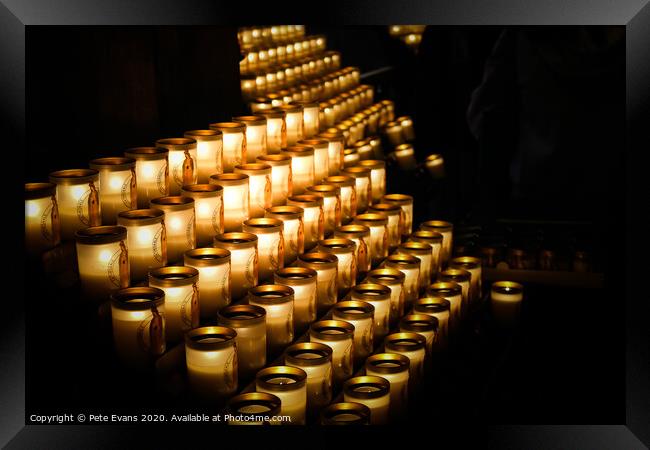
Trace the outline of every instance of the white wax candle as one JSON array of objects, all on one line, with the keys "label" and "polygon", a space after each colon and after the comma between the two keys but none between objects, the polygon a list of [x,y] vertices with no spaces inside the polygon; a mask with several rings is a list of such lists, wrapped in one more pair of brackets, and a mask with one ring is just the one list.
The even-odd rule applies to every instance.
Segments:
[{"label": "white wax candle", "polygon": [[324,228],[325,216],[323,208],[323,197],[315,195],[296,195],[288,198],[287,205],[297,206],[303,209],[304,235],[304,250],[307,251],[315,247],[318,241],[324,238]]},{"label": "white wax candle", "polygon": [[283,223],[281,220],[268,218],[247,219],[243,224],[243,231],[257,235],[258,241],[259,269],[258,274],[259,280],[268,281],[272,279],[275,272],[284,266],[284,252]]},{"label": "white wax candle", "polygon": [[257,245],[258,240],[256,235],[249,233],[230,232],[219,235],[215,237],[214,246],[222,249],[229,250],[231,254],[231,277],[230,281],[231,291],[231,295],[233,299],[239,299],[245,297],[250,289],[258,284],[258,263],[259,259]]},{"label": "white wax candle", "polygon": [[296,105],[282,105],[278,107],[286,113],[285,123],[286,125],[286,142],[288,146],[291,146],[304,137],[303,126],[303,110],[302,106]]},{"label": "white wax candle", "polygon": [[366,167],[371,169],[372,200],[373,203],[379,203],[386,191],[386,170],[384,161],[378,160],[367,159],[358,163],[362,167]]},{"label": "white wax candle", "polygon": [[[306,373],[301,369],[293,367],[279,366],[301,372],[300,378],[292,373],[279,373],[260,379],[261,371],[258,375],[256,383],[256,391],[269,393],[277,396],[281,401],[281,405],[280,414],[290,416],[290,422],[283,422],[283,424],[290,425],[304,425],[306,418],[307,392],[306,383]],[[265,369],[265,371],[278,368],[277,366]]]},{"label": "white wax candle", "polygon": [[59,244],[60,242],[60,228],[58,208],[56,198],[56,186],[51,183],[25,183],[25,248],[31,255],[36,255]]},{"label": "white wax candle", "polygon": [[199,298],[200,316],[205,319],[213,319],[219,310],[230,304],[231,298],[230,290],[231,264],[231,254],[229,250],[209,247],[191,250],[185,253],[184,258],[184,265],[198,270],[199,274],[198,284]]},{"label": "white wax candle", "polygon": [[76,231],[88,227],[101,225],[101,211],[99,198],[100,186],[99,175],[97,171],[92,169],[72,169],[50,173],[50,182],[56,184],[56,195],[62,240],[73,240]]},{"label": "white wax candle", "polygon": [[434,220],[432,221],[424,222],[420,227],[421,230],[436,232],[442,234],[443,237],[442,242],[442,246],[440,254],[440,266],[442,267],[447,265],[451,257],[453,245],[453,225],[448,222]]},{"label": "white wax candle", "polygon": [[414,170],[417,166],[417,162],[414,155],[414,150],[411,144],[400,144],[395,147],[395,151],[393,152],[400,168],[404,170]]},{"label": "white wax candle", "polygon": [[197,142],[192,138],[169,138],[156,141],[156,145],[169,150],[168,156],[169,170],[169,185],[170,195],[179,195],[183,185],[190,184],[196,184],[198,180],[197,151]]},{"label": "white wax candle", "polygon": [[418,258],[421,261],[419,275],[419,291],[424,291],[431,281],[431,269],[433,248],[429,244],[418,242],[407,242],[399,246],[397,250],[397,254],[404,254],[411,255]]},{"label": "white wax candle", "polygon": [[210,183],[218,185],[223,188],[223,203],[224,213],[223,228],[225,232],[241,231],[242,223],[250,217],[249,198],[249,177],[245,174],[226,173],[224,174],[214,175],[210,177]]},{"label": "white wax candle", "polygon": [[306,188],[314,184],[314,151],[312,147],[294,146],[290,146],[285,149],[283,149],[282,154],[289,156],[291,156],[292,183],[293,194],[302,194]]},{"label": "white wax candle", "polygon": [[249,179],[249,217],[253,218],[260,217],[264,217],[265,209],[272,207],[272,169],[270,165],[259,163],[251,163],[249,164],[237,165],[234,169],[234,173],[248,175]]},{"label": "white wax candle", "polygon": [[303,370],[307,375],[307,407],[311,414],[315,414],[322,408],[329,404],[332,398],[332,351],[330,347],[322,344],[310,342],[305,342],[292,345],[286,350],[284,359],[287,366],[295,367]]},{"label": "white wax candle", "polygon": [[412,332],[420,335],[426,339],[426,354],[428,358],[433,350],[433,346],[436,336],[436,329],[438,325],[437,319],[425,314],[410,314],[405,316],[400,320],[399,329],[400,332]]},{"label": "white wax candle", "polygon": [[219,325],[229,327],[235,330],[237,334],[236,339],[238,358],[239,377],[243,380],[253,377],[266,363],[266,313],[264,308],[252,305],[233,305],[222,308],[218,313],[218,321]]},{"label": "white wax candle", "polygon": [[214,238],[218,234],[223,233],[224,217],[223,187],[213,184],[198,184],[184,186],[181,191],[182,196],[194,199],[196,244],[197,247],[204,247],[211,246]]},{"label": "white wax candle", "polygon": [[210,129],[218,130],[222,132],[223,144],[222,165],[223,173],[228,173],[232,172],[235,166],[243,163],[246,159],[246,140],[245,135],[246,125],[236,122],[220,122],[211,124]]},{"label": "white wax candle", "polygon": [[[344,389],[344,401],[360,403],[368,407],[371,411],[370,420],[370,425],[380,425],[387,424],[389,420],[390,396],[390,385],[387,380],[382,377],[367,376],[357,377],[348,380]],[[366,380],[372,380],[372,384],[364,381]],[[356,385],[351,383],[359,383]]]},{"label": "white wax candle", "polygon": [[245,133],[246,137],[245,160],[243,159],[241,165],[246,162],[251,163],[255,162],[257,157],[267,153],[267,122],[266,118],[259,116],[242,116],[238,117],[233,117],[233,121],[244,124],[246,127]]},{"label": "white wax candle", "polygon": [[315,322],[310,329],[310,342],[317,342],[329,346],[332,350],[333,381],[338,384],[352,376],[353,372],[353,366],[354,346],[353,341],[354,327],[346,321],[325,321]]},{"label": "white wax candle", "polygon": [[194,130],[185,132],[184,137],[197,140],[197,182],[202,184],[209,183],[209,177],[214,174],[218,174],[223,173],[223,134],[218,130]]},{"label": "white wax candle", "polygon": [[389,323],[394,324],[404,313],[404,287],[405,275],[399,270],[388,268],[381,268],[369,272],[366,281],[370,283],[383,285],[387,287],[391,290],[390,308]]},{"label": "white wax candle", "polygon": [[266,209],[265,217],[269,218],[280,219],[283,223],[284,251],[284,261],[285,265],[289,265],[296,259],[298,255],[304,253],[304,233],[303,212],[302,208],[294,206],[279,206]]},{"label": "white wax candle", "polygon": [[129,158],[133,158],[136,162],[135,166],[137,191],[137,207],[141,209],[145,209],[149,207],[150,201],[155,198],[169,195],[168,170],[168,155],[169,151],[165,148],[157,147],[137,147],[125,151],[124,155]]},{"label": "white wax candle", "polygon": [[131,158],[121,157],[109,157],[92,160],[89,164],[89,168],[99,171],[99,178],[102,188],[99,195],[102,217],[102,224],[107,225],[115,224],[117,216],[120,212],[135,209],[137,205],[137,185],[135,169],[135,160]]},{"label": "white wax candle", "polygon": [[390,335],[386,338],[385,349],[386,353],[397,353],[409,358],[409,383],[412,390],[416,390],[419,388],[424,376],[424,364],[426,353],[426,338],[418,334],[409,332],[401,332]]},{"label": "white wax candle", "polygon": [[337,285],[338,259],[336,255],[322,252],[315,252],[302,255],[298,258],[297,263],[299,267],[311,268],[317,272],[317,314],[320,315],[331,307],[337,300]]},{"label": "white wax candle", "polygon": [[386,268],[391,268],[399,270],[405,275],[404,284],[404,293],[405,307],[408,308],[418,297],[420,276],[419,275],[421,263],[419,259],[411,255],[395,254],[388,257],[385,264]]},{"label": "white wax candle", "polygon": [[408,236],[412,234],[413,214],[413,197],[407,195],[401,194],[390,194],[382,196],[381,201],[383,203],[395,204],[399,205],[402,209],[404,216],[403,228],[402,233],[404,236]]},{"label": "white wax candle", "polygon": [[374,320],[374,314],[375,308],[371,303],[363,301],[344,301],[336,303],[332,311],[332,319],[346,321],[354,326],[354,333],[353,337],[354,347],[354,357],[355,361],[363,361],[368,355],[372,353],[374,344],[374,331],[375,327]]},{"label": "white wax candle", "polygon": [[185,251],[195,248],[195,224],[194,199],[186,197],[176,196],[160,197],[151,201],[151,208],[164,211],[164,216],[167,256],[168,264],[182,260]]},{"label": "white wax candle", "polygon": [[363,225],[370,229],[370,249],[369,253],[372,257],[372,265],[375,266],[379,264],[388,254],[388,218],[383,214],[361,214],[354,217],[354,224]]},{"label": "white wax candle", "polygon": [[118,225],[123,226],[127,229],[127,242],[130,271],[132,282],[146,279],[149,271],[163,266],[167,264],[166,245],[166,240],[164,236],[164,212],[156,209],[141,209],[137,210],[125,211],[119,214],[117,220]]},{"label": "white wax candle", "polygon": [[264,155],[257,158],[258,163],[266,164],[271,166],[271,182],[272,206],[280,206],[285,204],[287,200],[292,194],[292,174],[291,157],[287,155],[277,154],[272,155]]},{"label": "white wax candle", "polygon": [[351,290],[350,298],[354,301],[360,301],[370,303],[374,308],[374,340],[378,341],[389,333],[389,323],[391,300],[391,291],[387,286],[376,284],[364,283],[356,286]]},{"label": "white wax candle", "polygon": [[401,208],[397,205],[385,204],[380,203],[370,206],[368,209],[369,212],[383,214],[387,217],[388,243],[389,251],[393,250],[399,246],[401,239],[401,231],[403,224],[403,216]]},{"label": "white wax candle", "polygon": [[386,353],[379,353],[370,357],[366,362],[365,367],[366,375],[381,377],[387,380],[390,385],[390,415],[398,420],[402,414],[406,413],[408,404],[409,361],[408,358],[402,355]]},{"label": "white wax candle", "polygon": [[282,285],[262,285],[249,289],[248,304],[264,308],[266,312],[267,350],[269,354],[274,355],[293,341],[294,335],[294,325],[293,321],[294,307],[294,292],[292,288]]},{"label": "white wax candle", "polygon": [[328,158],[329,162],[328,169],[329,175],[337,175],[343,166],[344,154],[344,139],[342,134],[335,129],[331,129],[318,135],[319,138],[326,139],[328,142]]},{"label": "white wax candle", "polygon": [[479,258],[468,256],[461,256],[451,260],[450,267],[466,270],[471,273],[470,287],[470,291],[469,295],[471,304],[472,303],[478,304],[482,299],[482,280],[481,261]]},{"label": "white wax candle", "polygon": [[318,292],[317,277],[317,272],[312,269],[301,267],[287,267],[276,271],[273,279],[274,283],[289,286],[294,290],[294,307],[293,311],[294,327],[296,333],[302,333],[316,319],[317,309],[317,296]]},{"label": "white wax candle", "polygon": [[356,188],[357,212],[361,213],[366,211],[372,202],[372,186],[370,174],[371,174],[371,170],[364,167],[347,167],[341,172],[345,175],[355,177]]},{"label": "white wax candle", "polygon": [[275,154],[280,152],[282,148],[286,147],[286,137],[285,118],[286,114],[284,111],[278,110],[265,109],[265,110],[256,112],[255,115],[266,118],[267,152],[269,154]]},{"label": "white wax candle", "polygon": [[307,188],[306,191],[309,194],[321,196],[323,199],[323,209],[325,218],[324,229],[325,236],[330,236],[341,223],[341,204],[340,189],[338,186],[330,184],[318,184]]},{"label": "white wax candle", "polygon": [[523,288],[521,284],[515,282],[505,281],[500,281],[493,283],[491,290],[491,311],[493,316],[500,325],[505,326],[512,326],[517,323],[520,313],[521,306],[523,298]]},{"label": "white wax candle", "polygon": [[199,296],[197,284],[199,273],[196,269],[190,267],[176,266],[170,266],[154,270],[149,273],[149,286],[161,289],[165,294],[166,340],[171,343],[180,341],[185,333],[199,324]]},{"label": "white wax candle", "polygon": [[329,175],[329,142],[324,139],[305,139],[297,142],[296,146],[303,146],[313,148],[314,152],[314,182],[318,184]]},{"label": "white wax candle", "polygon": [[438,327],[433,346],[435,351],[443,351],[448,348],[449,331],[450,309],[451,304],[447,299],[440,297],[428,297],[418,299],[413,308],[413,313],[430,315],[438,320]]}]

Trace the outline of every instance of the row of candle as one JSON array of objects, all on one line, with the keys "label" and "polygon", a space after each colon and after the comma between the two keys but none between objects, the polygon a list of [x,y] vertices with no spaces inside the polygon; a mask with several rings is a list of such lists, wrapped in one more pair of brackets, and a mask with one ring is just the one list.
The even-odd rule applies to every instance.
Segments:
[{"label": "row of candle", "polygon": [[241,48],[247,48],[252,46],[265,45],[269,45],[275,43],[281,43],[297,39],[305,35],[305,25],[274,25],[276,26],[258,27],[243,27],[239,28],[237,34],[239,44]]},{"label": "row of candle", "polygon": [[261,70],[265,70],[283,64],[291,63],[303,58],[308,58],[316,56],[324,52],[326,48],[326,37],[323,35],[312,35],[299,38],[292,41],[281,43],[276,43],[269,45],[246,47],[241,48],[243,58],[240,62],[240,74],[244,74]]}]

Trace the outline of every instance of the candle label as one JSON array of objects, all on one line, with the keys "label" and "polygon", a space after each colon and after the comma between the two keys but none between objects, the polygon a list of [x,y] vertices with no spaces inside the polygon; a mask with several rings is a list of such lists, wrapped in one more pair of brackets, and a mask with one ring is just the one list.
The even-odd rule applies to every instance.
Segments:
[{"label": "candle label", "polygon": [[400,236],[404,234],[405,234],[406,226],[406,217],[404,211],[400,208],[399,218],[398,225],[397,238],[397,242],[399,245]]},{"label": "candle label", "polygon": [[330,303],[334,303],[336,302],[337,294],[337,273],[338,269],[334,268],[335,271],[334,276],[332,276],[330,280],[327,288],[328,302]]},{"label": "candle label", "polygon": [[365,327],[361,340],[363,350],[367,354],[371,353],[373,348],[373,334],[374,332],[372,319],[369,326]]},{"label": "candle label", "polygon": [[281,131],[281,148],[286,148],[287,146],[287,131],[286,120],[283,116],[282,120]]},{"label": "candle label", "polygon": [[271,247],[271,251],[269,255],[269,259],[272,271],[275,271],[283,267],[284,251],[284,247],[283,240],[282,231],[280,231],[276,240],[272,243]]},{"label": "candle label", "polygon": [[158,232],[156,233],[152,242],[152,253],[156,261],[161,262],[165,266],[167,262],[166,259],[166,232],[164,220],[161,222],[161,226]]},{"label": "candle label", "polygon": [[352,353],[353,345],[352,343],[344,350],[340,366],[343,372],[346,376],[352,374],[353,367],[352,362]]},{"label": "candle label", "polygon": [[226,362],[224,366],[224,381],[226,385],[228,391],[235,391],[237,388],[238,364],[236,345],[236,342],[233,342],[233,349],[230,353]]},{"label": "candle label", "polygon": [[286,325],[286,331],[287,337],[289,342],[293,341],[293,323],[294,325],[293,316],[293,307],[292,307],[287,316]]},{"label": "candle label", "polygon": [[245,271],[245,275],[247,282],[247,286],[251,287],[257,285],[258,275],[258,256],[257,247],[255,247],[254,252],[250,256],[246,264]]},{"label": "candle label", "polygon": [[226,269],[222,278],[219,283],[219,288],[221,292],[221,296],[224,300],[225,304],[226,305],[230,304],[231,297],[230,292],[230,283],[231,267],[231,263],[228,261]]},{"label": "candle label", "polygon": [[287,192],[285,193],[285,197],[287,197],[287,198],[292,195],[293,191],[293,182],[292,169],[292,165],[290,164],[289,163],[288,170],[287,188]]},{"label": "candle label", "polygon": [[182,185],[188,185],[194,183],[194,161],[190,154],[187,148],[184,152],[184,159],[182,167],[183,172],[182,173]]},{"label": "candle label", "polygon": [[383,247],[380,251],[380,255],[385,256],[387,255],[389,246],[388,243],[388,228],[386,224],[384,227],[382,242]]},{"label": "candle label", "polygon": [[123,182],[120,191],[121,201],[124,206],[130,209],[137,204],[137,193],[135,181],[135,170],[131,168],[131,175],[126,177]]},{"label": "candle label", "polygon": [[356,215],[357,207],[357,203],[356,186],[351,186],[350,202],[348,214],[350,218]]},{"label": "candle label", "polygon": [[155,179],[157,188],[159,192],[163,195],[168,195],[169,190],[168,185],[169,172],[168,167],[168,162],[166,161],[164,165],[161,166],[157,174]]},{"label": "candle label", "polygon": [[308,318],[310,322],[316,319],[316,315],[317,292],[317,284],[316,284],[309,297],[308,302]]},{"label": "candle label", "polygon": [[54,228],[55,218],[58,222],[58,214],[56,210],[56,202],[55,197],[53,194],[51,198],[51,203],[45,208],[41,216],[40,223],[40,228],[41,234],[45,240],[54,242]]},{"label": "candle label", "polygon": [[323,206],[319,206],[319,214],[317,226],[318,226],[317,233],[317,237],[318,236],[317,240],[320,240],[324,238],[324,211]]},{"label": "candle label", "polygon": [[107,277],[112,284],[117,288],[124,288],[129,286],[129,275],[128,252],[126,245],[122,239],[119,244],[119,249],[114,252],[109,261],[106,270]]},{"label": "candle label", "polygon": [[191,290],[181,303],[180,308],[180,312],[181,320],[185,326],[184,331],[197,327],[199,319],[199,296],[197,284],[193,283]]},{"label": "candle label", "polygon": [[357,252],[358,266],[360,269],[358,270],[365,271],[368,267],[369,263],[368,258],[368,252],[367,245],[364,238],[360,236]]},{"label": "candle label", "polygon": [[152,316],[141,321],[137,330],[137,340],[141,348],[144,352],[155,356],[160,355],[165,352],[164,323],[164,319],[155,306],[151,308]]},{"label": "candle label", "polygon": [[271,208],[272,204],[272,185],[271,176],[272,175],[268,174],[265,177],[265,183],[264,192],[263,205],[259,205],[264,209]]},{"label": "candle label", "polygon": [[336,228],[341,222],[341,197],[337,194],[334,212],[334,222],[335,223],[331,224],[332,229]]},{"label": "candle label", "polygon": [[297,253],[301,254],[304,253],[304,222],[302,217],[299,217],[298,235],[297,238]]},{"label": "candle label", "polygon": [[195,246],[195,213],[192,209],[192,213],[190,218],[187,223],[186,230],[186,235],[187,243],[190,248],[194,248]]},{"label": "candle label", "polygon": [[329,402],[331,401],[332,393],[332,366],[330,362],[326,369],[326,371],[321,384],[321,394],[324,401]]},{"label": "candle label", "polygon": [[83,193],[77,202],[76,210],[77,216],[80,222],[86,226],[90,226],[89,208],[90,202],[90,196],[91,192],[90,189]]},{"label": "candle label", "polygon": [[239,155],[235,154],[235,164],[233,165],[241,165],[242,161],[246,161],[247,149],[247,141],[246,132],[242,133],[242,138],[241,151]]},{"label": "candle label", "polygon": [[223,225],[224,209],[223,199],[217,199],[221,203],[213,211],[212,215],[211,220],[212,227],[216,234],[222,233],[221,228],[222,223]]}]

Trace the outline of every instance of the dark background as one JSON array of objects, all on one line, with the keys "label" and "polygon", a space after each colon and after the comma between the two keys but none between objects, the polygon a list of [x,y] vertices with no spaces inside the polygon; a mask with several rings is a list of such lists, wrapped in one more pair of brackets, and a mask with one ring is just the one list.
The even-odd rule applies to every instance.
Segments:
[{"label": "dark background", "polygon": [[[457,376],[444,381],[446,411],[438,409],[440,420],[477,420],[498,423],[623,423],[624,419],[623,317],[621,249],[606,250],[616,239],[616,219],[622,210],[621,186],[614,187],[612,174],[622,170],[622,156],[616,151],[624,146],[624,47],[603,45],[604,27],[590,27],[596,46],[584,46],[582,28],[429,27],[417,55],[389,36],[385,27],[307,28],[308,33],[326,33],[329,48],[342,51],[343,65],[358,65],[363,73],[386,66],[394,70],[363,81],[377,85],[377,98],[394,98],[398,114],[411,114],[415,120],[418,158],[435,151],[444,154],[448,176],[432,203],[417,191],[428,187],[394,180],[394,184],[416,192],[416,203],[426,204],[421,216],[447,218],[459,223],[487,223],[499,217],[581,221],[596,238],[592,242],[605,257],[606,289],[598,290],[539,289],[531,297],[523,335],[504,361],[479,353],[453,367]],[[132,146],[151,145],[157,138],[174,136],[244,112],[239,92],[235,28],[29,27],[27,34],[27,181],[42,181],[51,170],[84,166],[94,157],[115,155]],[[63,406],[166,406],[154,392],[131,387],[139,396],[134,403],[115,387],[130,384],[95,345],[104,345],[102,323],[85,320],[72,299],[74,290],[53,294],[45,285],[29,284],[28,293],[27,409],[60,411]],[[486,63],[489,73],[473,116],[476,132],[472,133],[466,115],[475,91],[484,80]],[[527,155],[516,171],[524,181],[513,186],[509,166],[515,155]],[[45,344],[56,341],[56,350]]]}]

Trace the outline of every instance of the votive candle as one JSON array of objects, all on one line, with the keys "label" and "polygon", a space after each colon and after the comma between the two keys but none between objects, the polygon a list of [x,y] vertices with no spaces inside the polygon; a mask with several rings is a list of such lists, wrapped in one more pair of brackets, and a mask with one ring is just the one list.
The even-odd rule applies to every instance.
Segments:
[{"label": "votive candle", "polygon": [[168,263],[174,263],[182,260],[184,252],[195,247],[195,222],[194,199],[188,197],[176,196],[169,196],[167,197],[161,197],[151,200],[150,204],[152,209],[158,209],[164,211],[164,230],[166,238],[167,258]]},{"label": "votive candle", "polygon": [[249,176],[241,173],[224,173],[210,176],[210,183],[223,187],[223,196],[222,194],[224,213],[223,230],[227,232],[241,231],[242,227],[242,223],[250,217],[249,188]]},{"label": "votive candle", "polygon": [[101,225],[101,213],[99,196],[100,188],[99,174],[97,170],[91,169],[70,169],[50,173],[49,181],[56,185],[56,195],[62,240],[73,240],[77,230]]},{"label": "votive candle", "polygon": [[168,149],[169,173],[169,185],[170,195],[179,195],[183,185],[190,184],[196,184],[198,180],[197,151],[197,141],[192,138],[168,138],[156,140],[156,146]]},{"label": "votive candle", "polygon": [[145,209],[149,207],[150,200],[163,196],[169,196],[169,172],[168,159],[169,149],[158,147],[139,147],[126,150],[124,155],[135,160],[135,170],[137,182],[137,207],[140,209]]},{"label": "votive candle", "polygon": [[268,218],[254,218],[248,220],[243,223],[243,232],[254,234],[257,236],[258,243],[259,267],[258,275],[260,281],[268,281],[272,279],[274,272],[284,267],[284,243],[283,230],[284,226],[282,221],[278,219]]},{"label": "votive candle", "polygon": [[294,291],[294,311],[293,315],[294,329],[296,334],[302,333],[308,328],[310,324],[316,320],[317,308],[318,286],[317,272],[312,269],[304,267],[286,267],[276,271],[273,276],[273,283],[291,287]]},{"label": "votive candle", "polygon": [[210,124],[210,129],[217,130],[222,132],[223,145],[222,164],[223,173],[231,173],[235,166],[244,163],[247,159],[246,125],[238,122],[219,122]]},{"label": "votive candle", "polygon": [[230,281],[231,293],[232,299],[240,299],[246,296],[249,290],[258,284],[258,250],[257,246],[258,240],[257,235],[244,232],[228,232],[216,236],[214,242],[214,247],[229,250],[231,254],[231,276]]},{"label": "votive candle", "polygon": [[199,273],[198,285],[199,299],[200,317],[205,320],[211,320],[215,318],[218,311],[230,304],[231,300],[231,254],[229,250],[220,248],[209,247],[187,250],[184,255],[184,265],[196,269]]},{"label": "votive candle", "polygon": [[251,305],[229,305],[219,310],[217,315],[219,325],[233,329],[237,333],[235,339],[237,345],[239,377],[242,380],[247,380],[252,378],[261,369],[266,365],[266,311],[262,307]]},{"label": "votive candle", "polygon": [[206,130],[193,130],[184,132],[184,137],[196,140],[197,144],[197,183],[208,183],[210,175],[223,173],[223,135],[221,131],[212,129]]},{"label": "votive candle", "polygon": [[164,221],[164,211],[156,209],[137,209],[122,212],[118,215],[117,224],[126,228],[127,232],[127,246],[131,278],[132,282],[146,279],[149,271],[167,265],[167,254]]}]

